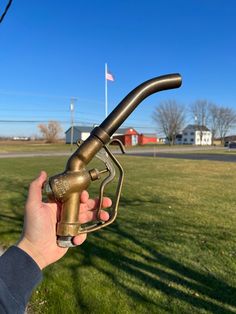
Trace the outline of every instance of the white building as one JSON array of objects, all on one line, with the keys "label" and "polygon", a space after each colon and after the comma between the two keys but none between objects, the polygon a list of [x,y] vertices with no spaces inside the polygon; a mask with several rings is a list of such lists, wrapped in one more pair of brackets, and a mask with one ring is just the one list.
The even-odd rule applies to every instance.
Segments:
[{"label": "white building", "polygon": [[197,125],[191,125],[189,124],[182,132],[182,144],[202,145],[211,145],[212,141],[212,134],[210,130],[205,126]]},{"label": "white building", "polygon": [[[74,126],[73,129],[73,143],[76,143],[78,139],[83,141],[87,139],[89,137],[90,133],[93,129],[95,127],[85,126]],[[71,143],[71,127],[65,132],[66,136],[66,144]]]}]

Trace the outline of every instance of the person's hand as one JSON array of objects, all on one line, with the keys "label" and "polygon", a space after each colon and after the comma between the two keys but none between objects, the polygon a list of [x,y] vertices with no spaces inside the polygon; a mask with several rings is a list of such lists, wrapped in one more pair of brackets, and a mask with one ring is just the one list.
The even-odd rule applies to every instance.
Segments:
[{"label": "person's hand", "polygon": [[[42,188],[47,176],[46,172],[42,171],[37,179],[34,180],[30,185],[27,202],[25,208],[24,226],[22,236],[17,246],[23,250],[32,257],[42,270],[43,269],[50,264],[55,262],[65,255],[68,249],[59,247],[56,242],[56,227],[58,212],[60,209],[59,205],[55,203],[46,203],[42,202]],[[97,205],[97,201],[89,198],[87,191],[83,191],[81,195],[81,201],[79,213],[79,223],[85,223],[95,219],[95,215],[94,211]],[[73,242],[76,246],[82,244],[86,238],[86,234],[82,234],[74,237]],[[105,211],[101,211],[100,219],[106,222],[109,218],[109,214]],[[111,200],[105,197],[103,200],[103,208],[110,207],[111,205]]]}]

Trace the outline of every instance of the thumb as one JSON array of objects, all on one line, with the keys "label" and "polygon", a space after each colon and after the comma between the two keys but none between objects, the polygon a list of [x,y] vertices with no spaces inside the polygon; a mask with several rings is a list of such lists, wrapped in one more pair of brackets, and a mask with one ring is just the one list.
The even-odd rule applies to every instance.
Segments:
[{"label": "thumb", "polygon": [[39,175],[35,180],[31,182],[29,189],[28,197],[27,202],[27,203],[31,202],[38,203],[42,201],[42,191],[43,185],[47,178],[47,174],[45,171],[41,171]]}]

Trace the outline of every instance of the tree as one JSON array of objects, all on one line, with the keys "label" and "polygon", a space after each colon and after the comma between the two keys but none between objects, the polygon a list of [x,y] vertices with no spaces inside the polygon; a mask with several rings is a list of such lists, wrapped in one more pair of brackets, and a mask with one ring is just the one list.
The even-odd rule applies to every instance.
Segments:
[{"label": "tree", "polygon": [[47,143],[55,143],[58,139],[59,135],[62,130],[61,126],[60,126],[59,122],[55,121],[49,121],[47,125],[45,124],[39,124],[38,127],[43,136]]},{"label": "tree", "polygon": [[219,133],[221,140],[222,145],[224,141],[224,139],[227,133],[236,123],[236,114],[234,110],[232,108],[220,106],[218,110],[218,127]]},{"label": "tree", "polygon": [[169,144],[174,144],[177,134],[182,130],[185,119],[185,112],[184,107],[183,105],[178,103],[174,100],[168,100],[160,103],[156,108],[153,114],[153,118],[157,125],[160,131],[163,132],[168,139],[169,140]]},{"label": "tree", "polygon": [[213,103],[210,103],[208,108],[209,114],[209,125],[212,135],[212,142],[211,144],[213,145],[215,139],[218,132],[219,118],[219,106]]},{"label": "tree", "polygon": [[223,144],[225,136],[229,131],[236,123],[236,114],[234,110],[232,108],[224,106],[220,106],[213,104],[211,104],[209,108],[210,118],[210,122],[212,134],[213,139],[218,134],[221,139],[221,143]]},{"label": "tree", "polygon": [[209,104],[207,100],[197,100],[192,104],[191,109],[190,109],[194,119],[196,125],[197,125],[200,132],[200,143],[202,143],[203,133],[205,130],[205,128],[209,121]]},{"label": "tree", "polygon": [[209,118],[209,102],[206,100],[196,100],[192,105],[190,110],[193,116],[195,123],[198,125],[206,126],[208,122]]}]

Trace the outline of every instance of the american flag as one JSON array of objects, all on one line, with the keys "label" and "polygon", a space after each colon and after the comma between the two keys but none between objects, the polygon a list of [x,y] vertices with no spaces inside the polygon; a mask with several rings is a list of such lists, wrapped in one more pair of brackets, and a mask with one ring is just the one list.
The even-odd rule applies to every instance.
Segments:
[{"label": "american flag", "polygon": [[106,79],[112,81],[114,81],[114,77],[111,73],[107,71],[106,74]]}]

